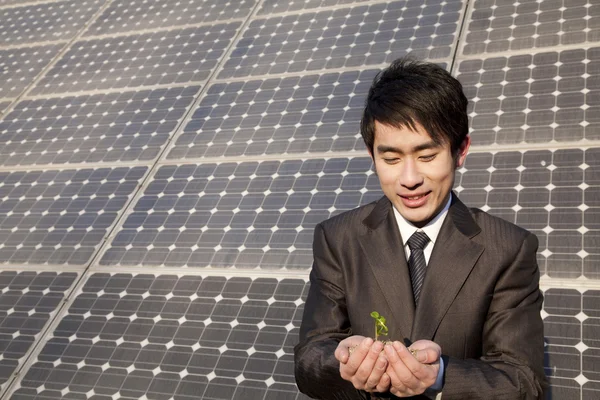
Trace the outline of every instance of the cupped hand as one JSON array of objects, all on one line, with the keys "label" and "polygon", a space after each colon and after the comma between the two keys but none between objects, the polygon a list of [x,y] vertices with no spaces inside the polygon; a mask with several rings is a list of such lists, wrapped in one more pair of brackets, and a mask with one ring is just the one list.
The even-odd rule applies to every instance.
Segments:
[{"label": "cupped hand", "polygon": [[[441,347],[432,341],[421,340],[412,344],[409,350],[401,343],[397,341],[385,346],[385,352],[388,362],[388,366],[386,371],[390,378],[391,382],[390,392],[398,397],[407,397],[422,394],[424,391],[435,383],[439,370],[439,360],[441,356]],[[412,355],[410,350],[414,350]]]},{"label": "cupped hand", "polygon": [[[345,339],[340,342],[335,352],[335,357],[340,363],[340,374],[342,378],[352,383],[356,389],[371,392],[387,392],[390,388],[390,378],[386,372],[388,365],[385,355],[382,351],[384,347],[382,342],[356,335]],[[355,347],[351,355],[349,349]]]}]

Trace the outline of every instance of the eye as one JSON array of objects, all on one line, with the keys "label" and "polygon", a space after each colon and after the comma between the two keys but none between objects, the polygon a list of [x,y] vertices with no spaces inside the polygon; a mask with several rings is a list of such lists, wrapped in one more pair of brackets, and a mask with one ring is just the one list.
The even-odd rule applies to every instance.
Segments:
[{"label": "eye", "polygon": [[423,161],[428,162],[433,160],[436,156],[436,154],[431,154],[429,155],[424,155],[419,157],[420,160]]},{"label": "eye", "polygon": [[391,158],[390,157],[386,158],[382,158],[385,163],[390,164],[394,164],[400,161],[400,159],[396,157],[395,158]]}]

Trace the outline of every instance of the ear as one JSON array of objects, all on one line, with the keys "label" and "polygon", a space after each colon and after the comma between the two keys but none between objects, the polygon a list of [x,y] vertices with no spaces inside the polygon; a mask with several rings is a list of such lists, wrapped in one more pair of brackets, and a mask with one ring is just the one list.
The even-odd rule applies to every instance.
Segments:
[{"label": "ear", "polygon": [[464,163],[466,159],[471,142],[471,139],[469,135],[467,135],[461,144],[456,159],[456,168],[461,168]]}]

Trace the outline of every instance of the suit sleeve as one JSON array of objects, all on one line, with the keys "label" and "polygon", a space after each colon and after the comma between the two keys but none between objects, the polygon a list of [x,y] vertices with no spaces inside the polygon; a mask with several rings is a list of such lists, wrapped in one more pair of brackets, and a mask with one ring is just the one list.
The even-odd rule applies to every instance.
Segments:
[{"label": "suit sleeve", "polygon": [[346,306],[342,266],[329,245],[323,228],[320,224],[315,227],[313,250],[314,263],[310,275],[311,284],[305,305],[301,327],[299,343],[295,347],[295,377],[299,390],[311,397],[321,399],[350,400],[369,399],[367,393],[354,388],[351,383],[341,378],[339,370],[339,364],[334,355],[338,343],[352,334]]},{"label": "suit sleeve", "polygon": [[483,356],[479,359],[469,359],[463,360],[445,356],[445,381],[443,392],[443,399],[543,399],[546,382],[543,365],[544,359],[544,347],[543,324],[540,314],[543,298],[539,288],[539,271],[536,258],[538,244],[537,237],[529,233],[514,260],[505,270],[498,279],[482,334]]}]

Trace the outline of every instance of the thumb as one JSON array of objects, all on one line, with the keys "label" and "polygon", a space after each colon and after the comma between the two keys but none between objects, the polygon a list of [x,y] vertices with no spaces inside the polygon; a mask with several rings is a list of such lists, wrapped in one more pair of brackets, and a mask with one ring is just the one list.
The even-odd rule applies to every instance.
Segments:
[{"label": "thumb", "polygon": [[440,356],[440,352],[436,348],[428,347],[414,347],[410,346],[409,350],[417,360],[421,363],[427,364],[431,364],[437,362]]},{"label": "thumb", "polygon": [[349,357],[349,350],[347,346],[343,345],[339,345],[336,349],[334,354],[336,359],[341,363],[344,364],[348,361]]}]

